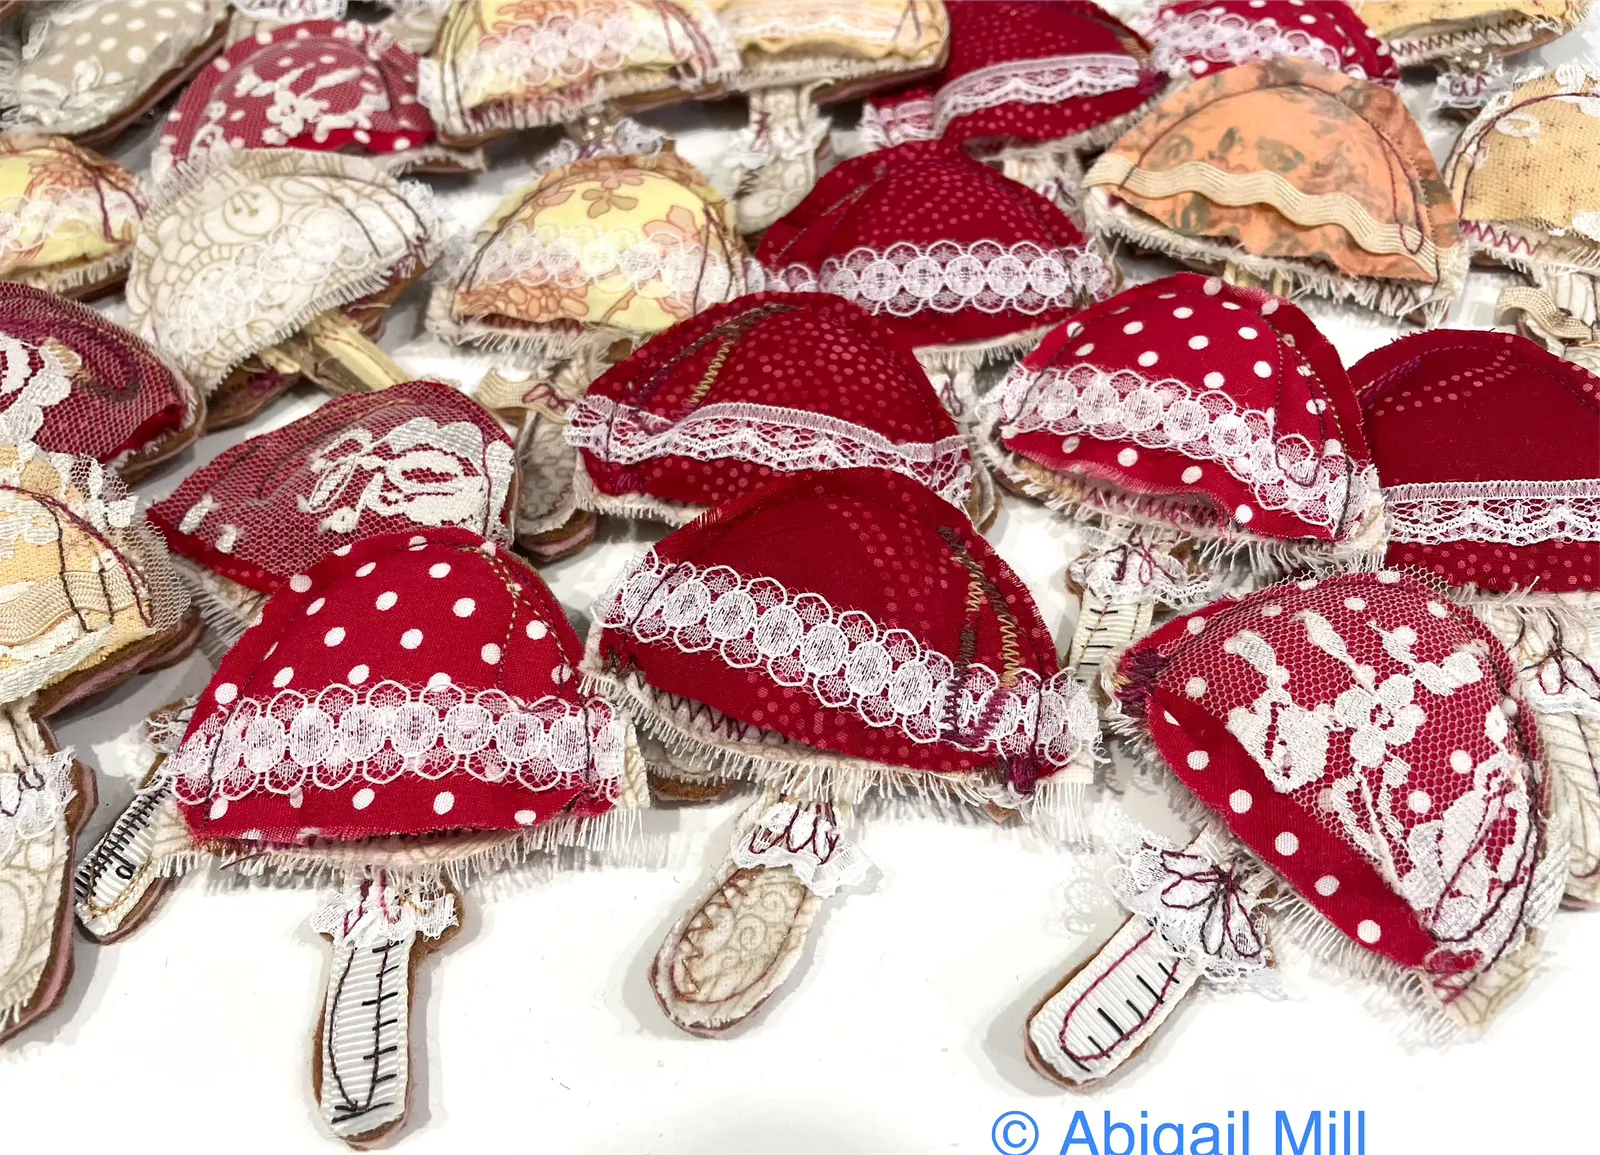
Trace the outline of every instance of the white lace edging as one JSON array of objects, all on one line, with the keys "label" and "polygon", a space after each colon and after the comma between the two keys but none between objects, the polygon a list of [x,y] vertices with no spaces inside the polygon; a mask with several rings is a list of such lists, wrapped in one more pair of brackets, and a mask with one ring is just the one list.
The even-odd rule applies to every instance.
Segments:
[{"label": "white lace edging", "polygon": [[918,140],[938,139],[933,127],[934,103],[932,96],[899,100],[883,105],[870,101],[863,105],[859,129],[860,138],[867,151],[883,149]]},{"label": "white lace edging", "polygon": [[762,818],[735,845],[732,862],[741,869],[788,867],[811,892],[824,899],[863,882],[872,864],[858,844],[845,837],[818,806],[779,802],[770,807]]},{"label": "white lace edging", "polygon": [[942,241],[923,246],[903,241],[880,251],[860,246],[841,257],[826,258],[818,271],[798,262],[766,273],[767,288],[793,292],[822,291],[849,299],[873,312],[908,317],[927,311],[954,313],[972,309],[987,313],[1015,312],[1031,315],[1074,306],[1080,291],[1099,298],[1110,290],[1112,277],[1100,255],[1091,250],[1065,247],[1049,248],[1027,241],[1009,245],[983,240],[968,245]]},{"label": "white lace edging", "polygon": [[1044,681],[1036,671],[1021,668],[1008,686],[985,664],[958,666],[950,657],[926,647],[905,629],[885,629],[862,611],[836,609],[818,593],[793,593],[769,576],[747,579],[725,565],[704,569],[688,562],[666,562],[652,549],[619,576],[592,611],[599,626],[625,631],[644,644],[665,644],[683,653],[715,652],[735,669],[759,668],[778,685],[805,689],[826,707],[853,710],[871,727],[895,727],[918,744],[947,742],[967,750],[991,750],[1003,758],[1032,754],[1053,767],[1069,766],[1078,752],[1094,743],[1099,726],[1087,689],[1062,670]]},{"label": "white lace edging", "polygon": [[437,939],[457,923],[456,898],[447,890],[425,897],[416,888],[397,885],[388,871],[379,871],[376,877],[352,881],[315,911],[309,921],[312,930],[330,937],[335,946],[348,945],[360,948],[399,944],[418,936]]},{"label": "white lace edging", "polygon": [[84,190],[52,190],[36,194],[0,198],[0,255],[13,256],[28,253],[55,237],[121,235],[124,229],[138,229],[144,207],[132,196],[120,189],[111,188],[103,196]]},{"label": "white lace edging", "polygon": [[1367,79],[1366,71],[1356,64],[1346,65],[1335,46],[1303,30],[1284,27],[1271,17],[1253,19],[1239,12],[1196,10],[1179,15],[1166,10],[1132,24],[1153,46],[1151,61],[1156,68],[1174,75],[1190,75],[1189,59],[1199,59],[1218,64],[1238,65],[1281,57],[1304,59],[1360,79]]},{"label": "white lace edging", "polygon": [[1197,459],[1217,462],[1250,489],[1264,509],[1289,512],[1312,524],[1332,529],[1356,522],[1350,513],[1364,510],[1367,491],[1377,485],[1368,467],[1358,467],[1335,439],[1318,446],[1299,433],[1278,433],[1275,411],[1242,408],[1222,390],[1197,391],[1180,379],[1151,380],[1129,369],[1109,373],[1097,366],[1080,362],[1069,367],[1031,371],[1019,365],[981,403],[989,421],[999,421],[1004,439],[1036,431],[1064,437],[1086,435],[1109,441],[1129,440],[1147,448],[1172,450]]},{"label": "white lace edging", "polygon": [[549,695],[530,705],[494,688],[469,695],[451,683],[414,690],[388,679],[365,689],[333,683],[313,696],[283,689],[267,701],[244,697],[210,715],[198,730],[192,731],[166,766],[179,799],[190,806],[214,799],[237,800],[258,791],[287,796],[308,788],[339,789],[357,777],[379,786],[407,773],[431,781],[458,772],[490,783],[513,779],[532,792],[591,784],[615,797],[626,758],[624,723],[603,700],[579,704]]},{"label": "white lace edging", "polygon": [[1185,563],[1145,538],[1137,527],[1125,526],[1128,537],[1122,537],[1093,526],[1084,526],[1079,534],[1090,549],[1068,565],[1068,575],[1078,586],[1108,603],[1155,601],[1172,608],[1190,608],[1208,604],[1216,595],[1215,577],[1195,575]]},{"label": "white lace edging", "polygon": [[874,430],[828,415],[797,409],[740,402],[704,406],[679,419],[670,418],[590,393],[571,408],[563,434],[567,443],[615,464],[633,464],[671,455],[705,461],[732,459],[751,462],[781,472],[878,467],[893,470],[929,488],[952,504],[965,509],[972,485],[972,465],[965,439],[958,434],[933,442],[894,442]]},{"label": "white lace edging", "polygon": [[598,156],[656,156],[671,139],[666,133],[641,123],[628,116],[623,116],[604,126],[598,138],[580,143],[567,135],[531,164],[532,173],[539,178],[576,162]]},{"label": "white lace edging", "polygon": [[1138,85],[1141,74],[1141,63],[1132,56],[1117,54],[1079,54],[1002,62],[966,73],[939,87],[932,100],[931,125],[933,136],[941,138],[953,119],[1009,103],[1054,104],[1070,99],[1098,96]]},{"label": "white lace edging", "polygon": [[0,772],[0,862],[7,861],[21,842],[44,837],[53,833],[76,794],[73,782],[73,749],[68,748],[53,753],[38,761],[17,769]]},{"label": "white lace edging", "polygon": [[1565,481],[1498,481],[1429,483],[1392,486],[1383,490],[1390,540],[1418,544],[1435,544],[1469,541],[1525,546],[1551,541],[1600,541],[1600,478]]}]

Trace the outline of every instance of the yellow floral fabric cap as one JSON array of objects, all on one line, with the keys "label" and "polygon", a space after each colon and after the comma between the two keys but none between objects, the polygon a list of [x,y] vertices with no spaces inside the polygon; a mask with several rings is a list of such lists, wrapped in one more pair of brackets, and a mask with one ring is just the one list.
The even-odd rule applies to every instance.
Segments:
[{"label": "yellow floral fabric cap", "polygon": [[225,0],[69,0],[65,3],[28,5],[21,17],[23,40],[9,101],[12,125],[70,135],[92,144],[106,143],[163,96],[178,87],[222,47],[230,9]]},{"label": "yellow floral fabric cap", "polygon": [[474,144],[504,133],[568,121],[624,97],[649,105],[711,92],[739,71],[738,49],[707,0],[468,0],[453,5],[441,28],[437,45],[419,71],[420,94],[446,144]]},{"label": "yellow floral fabric cap", "polygon": [[701,173],[667,148],[653,155],[595,156],[554,169],[529,188],[510,194],[479,229],[449,278],[437,288],[430,306],[430,326],[447,340],[514,348],[545,357],[560,358],[659,332],[706,307],[745,293],[747,253],[735,227],[732,210]]},{"label": "yellow floral fabric cap", "polygon": [[1600,183],[1595,180],[1595,158],[1600,155],[1600,76],[1568,62],[1491,100],[1460,137],[1444,167],[1444,177],[1461,211],[1461,230],[1473,251],[1524,273],[1533,285],[1506,290],[1501,305],[1521,313],[1524,326],[1558,355],[1571,342],[1595,343],[1600,325]]},{"label": "yellow floral fabric cap", "polygon": [[286,340],[323,313],[372,296],[416,276],[442,253],[443,223],[430,191],[421,184],[396,179],[365,158],[343,154],[274,149],[221,154],[176,171],[157,191],[134,254],[126,291],[131,326],[207,393],[248,358]]},{"label": "yellow floral fabric cap", "polygon": [[27,132],[0,134],[0,279],[25,283],[72,297],[91,297],[115,287],[125,275],[146,203],[136,178],[120,166],[61,137]]},{"label": "yellow floral fabric cap", "polygon": [[748,89],[821,80],[833,82],[835,90],[825,95],[839,99],[860,94],[872,81],[937,69],[943,62],[948,46],[949,22],[942,0],[789,0],[783,4],[767,0],[725,0],[717,14],[741,53],[742,65],[735,87]]},{"label": "yellow floral fabric cap", "polygon": [[1229,265],[1265,281],[1278,277],[1296,289],[1359,303],[1396,317],[1419,313],[1431,323],[1443,319],[1463,284],[1467,258],[1453,203],[1417,125],[1395,92],[1306,61],[1286,58],[1229,69],[1173,92],[1099,159],[1085,177],[1087,220],[1102,236],[1119,236],[1202,267]]}]

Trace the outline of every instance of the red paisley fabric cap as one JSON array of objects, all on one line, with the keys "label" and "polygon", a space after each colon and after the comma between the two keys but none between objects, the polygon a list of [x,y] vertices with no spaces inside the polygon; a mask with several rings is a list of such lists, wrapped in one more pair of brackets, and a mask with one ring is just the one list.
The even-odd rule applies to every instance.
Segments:
[{"label": "red paisley fabric cap", "polygon": [[1438,330],[1406,337],[1368,355],[1351,369],[1384,490],[1390,564],[1427,569],[1453,584],[1498,591],[1525,589],[1556,593],[1600,590],[1600,377],[1556,357],[1523,336],[1489,331]]},{"label": "red paisley fabric cap", "polygon": [[1554,913],[1565,875],[1565,854],[1547,853],[1547,785],[1539,775],[1540,748],[1527,711],[1518,708],[1516,669],[1504,648],[1474,614],[1415,580],[1387,570],[1275,587],[1176,618],[1130,648],[1119,663],[1117,703],[1170,769],[1239,839],[1352,942],[1407,968],[1421,969],[1438,997],[1448,1003],[1515,950]]},{"label": "red paisley fabric cap", "polygon": [[188,730],[170,765],[175,789],[194,838],[283,844],[528,828],[560,815],[595,817],[612,807],[625,753],[621,723],[607,705],[581,697],[575,673],[581,645],[552,594],[526,563],[468,530],[446,528],[374,537],[343,547],[286,583],[226,657],[198,701]]},{"label": "red paisley fabric cap", "polygon": [[1015,347],[1073,311],[1081,293],[1097,299],[1111,292],[1113,276],[1104,260],[1065,214],[1043,197],[944,142],[923,140],[844,161],[819,181],[803,203],[766,231],[757,256],[779,288],[833,292],[874,313],[917,350],[954,346]]},{"label": "red paisley fabric cap", "polygon": [[857,469],[788,479],[724,504],[660,542],[617,580],[595,609],[600,670],[606,674],[642,677],[659,711],[661,695],[710,707],[727,718],[824,750],[910,771],[957,772],[998,769],[1021,793],[1068,764],[1093,740],[1095,718],[1084,688],[1058,669],[1053,642],[1026,588],[959,511],[901,474],[878,469]]},{"label": "red paisley fabric cap", "polygon": [[863,116],[869,137],[884,145],[915,139],[941,139],[967,147],[974,155],[987,156],[1017,143],[1093,148],[1113,140],[1140,109],[1164,90],[1168,78],[1148,60],[1149,48],[1141,37],[1095,4],[1078,0],[949,0],[950,46],[946,68],[932,84],[874,103]]},{"label": "red paisley fabric cap", "polygon": [[[1348,540],[1365,526],[1377,483],[1361,428],[1359,405],[1336,351],[1301,309],[1271,294],[1187,272],[1126,290],[1052,331],[983,402],[980,426],[1001,469],[1023,486],[1058,504],[1071,500],[1215,533],[1330,542]],[[1040,483],[1038,466],[1066,481],[1060,488]]]},{"label": "red paisley fabric cap", "polygon": [[968,446],[911,352],[887,326],[855,305],[831,295],[762,293],[714,306],[660,334],[601,376],[569,411],[565,439],[581,450],[587,476],[604,507],[637,496],[701,508],[731,500],[786,474],[874,465],[906,475],[964,509],[972,486],[972,462]]},{"label": "red paisley fabric cap", "polygon": [[1372,33],[1353,8],[1344,3],[1305,4],[1302,0],[1178,0],[1131,21],[1152,46],[1152,62],[1162,70],[1182,75],[1204,76],[1237,65],[1286,56],[1309,60],[1347,75],[1397,88],[1402,74],[1388,47]]},{"label": "red paisley fabric cap", "polygon": [[204,408],[193,386],[165,364],[147,343],[89,308],[41,289],[13,282],[0,282],[0,420],[11,440],[31,440],[49,450],[91,457],[118,468],[124,477],[137,476],[154,463],[171,455],[195,437]]},{"label": "red paisley fabric cap", "polygon": [[373,24],[314,19],[259,32],[231,46],[195,77],[169,114],[151,160],[155,179],[193,155],[221,148],[242,149],[289,147],[319,151],[357,150],[385,163],[433,144],[436,132],[431,116],[418,99],[418,57]]},{"label": "red paisley fabric cap", "polygon": [[374,393],[335,397],[301,420],[238,444],[189,477],[173,494],[150,509],[150,520],[164,532],[173,551],[247,588],[271,594],[292,574],[300,573],[334,549],[365,538],[431,526],[461,526],[497,539],[505,537],[514,475],[513,449],[508,435],[487,411],[451,385],[414,380]]}]

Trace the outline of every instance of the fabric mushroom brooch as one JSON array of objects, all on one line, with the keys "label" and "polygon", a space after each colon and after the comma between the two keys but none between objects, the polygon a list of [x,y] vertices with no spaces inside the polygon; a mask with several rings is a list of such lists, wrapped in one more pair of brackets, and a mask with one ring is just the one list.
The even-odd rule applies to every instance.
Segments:
[{"label": "fabric mushroom brooch", "polygon": [[508,524],[517,492],[512,444],[496,420],[458,389],[432,381],[412,381],[375,393],[333,398],[302,419],[233,446],[185,480],[177,490],[150,509],[150,519],[166,537],[208,623],[224,648],[235,643],[272,593],[328,553],[363,539],[409,529],[458,526],[499,542],[509,540]]},{"label": "fabric mushroom brooch", "polygon": [[126,292],[131,326],[208,396],[208,429],[242,423],[303,376],[335,393],[381,389],[410,378],[366,336],[379,330],[387,306],[442,253],[442,219],[427,187],[395,179],[364,158],[335,153],[280,149],[218,154],[175,171],[157,191],[136,250]]},{"label": "fabric mushroom brooch", "polygon": [[64,3],[29,4],[7,34],[17,38],[10,50],[14,59],[0,104],[8,109],[6,126],[62,134],[95,148],[110,143],[193,77],[223,46],[231,6],[224,0],[68,0]]},{"label": "fabric mushroom brooch", "polygon": [[1132,26],[1151,43],[1153,64],[1177,76],[1205,76],[1233,66],[1284,57],[1300,58],[1357,78],[1398,88],[1402,76],[1390,48],[1374,34],[1354,8],[1344,3],[1307,4],[1300,0],[1178,0],[1129,19]]},{"label": "fabric mushroom brooch", "polygon": [[1379,981],[1430,1028],[1447,1031],[1480,1027],[1523,985],[1538,961],[1542,933],[1557,909],[1567,869],[1566,832],[1551,813],[1552,790],[1510,655],[1473,612],[1417,580],[1386,571],[1305,580],[1212,605],[1168,622],[1122,655],[1114,677],[1115,726],[1191,793],[1206,821],[1200,836],[1185,849],[1150,839],[1130,848],[1113,886],[1132,917],[1033,1010],[1025,1031],[1028,1058],[1042,1074],[1071,1087],[1099,1081],[1135,1055],[1200,980],[1226,984],[1270,966],[1282,940],[1303,940],[1307,952]]},{"label": "fabric mushroom brooch", "polygon": [[1089,228],[1209,270],[1252,279],[1282,295],[1298,292],[1353,302],[1392,316],[1442,321],[1462,288],[1468,258],[1453,202],[1417,125],[1395,92],[1304,60],[1284,58],[1240,66],[1198,79],[1168,96],[1099,159],[1084,177]]},{"label": "fabric mushroom brooch", "polygon": [[652,965],[651,985],[669,1019],[692,1034],[715,1034],[742,1022],[774,994],[793,969],[824,899],[865,874],[865,858],[847,833],[852,807],[873,792],[910,793],[1051,818],[1091,779],[1097,730],[1094,708],[1082,686],[1058,668],[1053,643],[1027,590],[958,509],[900,472],[858,469],[788,478],[733,500],[663,540],[623,573],[597,605],[583,667],[586,682],[627,713],[650,741],[652,770],[696,785],[748,777],[765,791],[709,889],[673,927]]},{"label": "fabric mushroom brooch", "polygon": [[1513,658],[1547,773],[1572,816],[1572,862],[1566,897],[1582,905],[1600,902],[1600,613],[1600,377],[1551,356],[1522,337],[1501,333],[1442,330],[1403,339],[1364,357],[1351,369],[1366,417],[1368,438],[1382,478],[1389,530],[1388,564],[1428,571],[1452,585],[1505,642]]},{"label": "fabric mushroom brooch", "polygon": [[796,210],[772,226],[762,240],[757,257],[768,272],[768,287],[833,293],[876,315],[914,349],[923,365],[944,378],[938,383],[958,417],[964,413],[973,373],[984,364],[1032,347],[1046,331],[1085,303],[1110,295],[1115,275],[1109,264],[1062,211],[1036,192],[982,164],[947,142],[922,140],[848,160],[823,177]]},{"label": "fabric mushroom brooch", "polygon": [[126,169],[61,137],[29,132],[8,132],[0,136],[0,281],[20,282],[79,299],[93,299],[115,290],[124,281],[146,206],[138,181]]},{"label": "fabric mushroom brooch", "polygon": [[652,154],[596,155],[555,167],[531,186],[509,194],[480,228],[429,301],[428,323],[446,341],[509,350],[564,396],[576,396],[600,373],[606,360],[625,355],[635,344],[712,304],[742,295],[747,289],[747,254],[730,208],[699,171],[666,147]]},{"label": "fabric mushroom brooch", "polygon": [[1166,78],[1149,60],[1149,47],[1138,35],[1095,4],[1076,0],[953,0],[949,3],[950,49],[945,69],[925,86],[870,102],[863,111],[862,135],[869,146],[885,147],[917,140],[944,140],[987,162],[1070,211],[1077,210],[1082,157],[1100,150],[1126,130],[1166,86]]},{"label": "fabric mushroom brooch", "polygon": [[347,151],[367,156],[390,172],[458,173],[483,171],[483,157],[474,150],[460,150],[438,145],[432,118],[417,96],[418,57],[375,25],[315,19],[261,31],[231,46],[192,82],[169,113],[150,161],[152,177],[159,182],[172,168],[208,151],[290,147],[318,151]]},{"label": "fabric mushroom brooch", "polygon": [[[342,891],[315,914],[311,925],[331,941],[327,991],[317,1026],[312,1076],[322,1121],[338,1138],[357,1146],[375,1143],[405,1123],[411,1078],[410,1005],[421,960],[451,934],[460,917],[459,885],[471,874],[559,845],[598,845],[619,831],[617,808],[644,796],[627,724],[606,705],[581,695],[574,672],[582,648],[556,600],[525,563],[467,529],[445,528],[378,536],[341,547],[274,593],[194,704],[181,739],[167,743],[150,780],[80,869],[78,915],[86,931],[101,939],[125,934],[152,910],[162,882],[209,858],[241,870],[343,879]],[[131,882],[116,869],[130,846],[147,851]]]},{"label": "fabric mushroom brooch", "polygon": [[657,336],[594,382],[581,399],[566,405],[546,390],[527,407],[520,453],[525,492],[518,520],[519,544],[539,562],[559,559],[593,540],[595,514],[651,518],[680,526],[710,508],[788,474],[874,466],[892,470],[921,483],[986,528],[997,512],[997,498],[985,470],[974,470],[971,449],[908,348],[877,319],[845,300],[826,294],[761,293],[715,306]]},{"label": "fabric mushroom brooch", "polygon": [[163,547],[116,476],[92,458],[48,452],[29,442],[0,442],[0,513],[6,536],[0,575],[7,596],[0,608],[0,710],[6,718],[0,736],[0,1040],[8,1037],[60,1005],[74,970],[70,906],[74,850],[78,836],[96,806],[94,773],[58,745],[43,719],[140,673],[176,662],[191,651],[199,634],[199,618],[186,614],[188,599]]},{"label": "fabric mushroom brooch", "polygon": [[167,366],[145,342],[83,305],[28,285],[0,283],[0,435],[12,441],[30,440],[49,451],[88,456],[115,467],[121,480],[132,482],[195,441],[205,413],[204,403],[187,380]]},{"label": "fabric mushroom brooch", "polygon": [[1185,608],[1209,601],[1218,585],[1255,585],[1296,569],[1377,564],[1383,538],[1377,478],[1363,437],[1360,408],[1337,352],[1300,308],[1260,291],[1189,273],[1130,288],[1057,328],[981,402],[974,433],[1002,482],[1095,527],[1087,536],[1092,548],[1072,564],[1068,577],[1082,600],[1068,663],[1090,674],[1149,629],[1158,605]]}]

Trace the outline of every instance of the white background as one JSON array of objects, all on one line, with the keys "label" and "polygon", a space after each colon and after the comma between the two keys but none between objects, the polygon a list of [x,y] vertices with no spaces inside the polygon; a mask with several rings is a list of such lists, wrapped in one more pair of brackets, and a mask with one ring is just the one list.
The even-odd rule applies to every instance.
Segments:
[{"label": "white background", "polygon": [[[1592,976],[1600,949],[1600,914],[1562,913],[1549,938],[1550,964],[1481,1039],[1443,1049],[1408,1044],[1402,1022],[1368,1012],[1372,991],[1358,981],[1291,965],[1282,998],[1226,991],[1193,1000],[1118,1080],[1094,1095],[1069,1095],[1030,1071],[1021,1054],[1026,1012],[1116,924],[1096,861],[1069,855],[1022,830],[910,812],[866,815],[861,838],[879,870],[867,888],[829,903],[800,966],[780,995],[733,1037],[703,1041],[677,1032],[655,1006],[646,967],[675,916],[699,895],[745,801],[717,805],[649,812],[632,865],[541,861],[469,891],[462,933],[423,965],[416,995],[413,1118],[400,1140],[409,1155],[470,1150],[593,1151],[990,1151],[990,1125],[1005,1110],[1029,1111],[1045,1131],[1038,1150],[1056,1152],[1075,1109],[1133,1120],[1224,1121],[1229,1109],[1253,1112],[1255,1153],[1270,1152],[1271,1112],[1364,1108],[1371,1154],[1593,1151],[1594,1041],[1600,1038],[1600,1003]],[[317,1123],[307,1064],[326,968],[324,943],[306,927],[320,891],[198,875],[183,881],[145,928],[113,948],[77,944],[77,971],[64,1007],[0,1050],[0,1151],[115,1147],[120,1152],[336,1151]],[[198,653],[174,669],[140,679],[56,720],[59,738],[100,771],[102,801],[87,838],[95,838],[127,799],[139,767],[133,734],[146,711],[203,687],[211,669]],[[1061,644],[1069,635],[1062,576],[1072,539],[1040,509],[1009,497],[990,539],[1029,585]],[[384,345],[410,370],[475,385],[491,359],[456,354],[423,333],[417,289],[393,312]],[[597,548],[544,573],[575,620],[650,531],[609,523]],[[535,136],[498,151],[495,171],[473,183],[435,181],[459,227],[478,224],[548,139]],[[697,164],[715,161],[722,128],[741,121],[738,106],[680,110],[657,119]],[[1402,331],[1380,317],[1310,304],[1348,363]],[[211,435],[138,489],[158,499],[242,434]],[[1491,327],[1501,278],[1477,273],[1453,325]],[[249,430],[257,433],[309,412],[323,397],[305,390],[281,401]],[[1154,797],[1133,788],[1126,801],[1172,835],[1181,833]],[[142,172],[150,132],[114,152]],[[1456,127],[1433,122],[1428,134],[1441,158]],[[1544,56],[1564,60],[1585,46],[1567,42]],[[1133,270],[1140,280],[1170,269],[1150,262]],[[1418,85],[1407,96],[1419,112],[1427,99]]]}]

